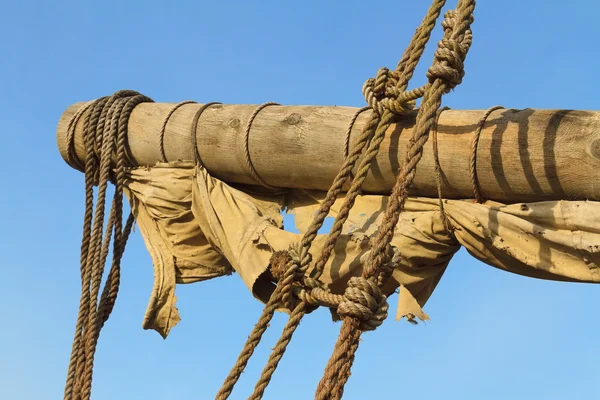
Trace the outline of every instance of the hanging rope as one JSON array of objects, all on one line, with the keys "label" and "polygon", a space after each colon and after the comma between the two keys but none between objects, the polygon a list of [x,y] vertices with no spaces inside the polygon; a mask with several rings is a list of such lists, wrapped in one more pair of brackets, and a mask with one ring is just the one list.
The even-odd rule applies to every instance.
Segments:
[{"label": "hanging rope", "polygon": [[[428,73],[429,81],[427,85],[410,91],[406,90],[445,1],[434,1],[422,23],[400,61],[395,72],[382,67],[374,79],[368,79],[363,88],[363,94],[373,112],[351,153],[347,156],[312,223],[300,242],[300,249],[289,261],[285,281],[279,280],[277,287],[247,342],[236,364],[217,395],[217,399],[224,399],[228,397],[266,328],[276,304],[282,297],[281,292],[294,292],[302,300],[293,310],[280,338],[250,398],[260,399],[295,330],[306,311],[306,305],[318,303],[317,297],[326,292],[319,280],[356,198],[366,177],[386,132],[396,115],[402,115],[412,110],[417,99],[425,95],[423,102],[428,106],[419,110],[417,128],[409,146],[406,162],[398,180],[395,197],[392,208],[386,214],[383,225],[388,225],[386,235],[379,237],[372,254],[384,254],[389,258],[389,245],[397,217],[393,221],[406,199],[406,189],[414,177],[414,170],[421,156],[427,133],[431,127],[431,109],[435,117],[440,102],[441,96],[460,83],[463,75],[462,64],[471,41],[469,28],[475,1],[459,3],[458,24],[454,12],[449,12],[444,23],[445,34],[436,54],[436,61]],[[350,322],[344,322],[336,348],[317,391],[317,398],[340,398],[348,376],[361,330],[373,330],[387,317],[387,302],[378,285],[380,275],[388,273],[384,267],[386,259],[375,256],[364,277],[352,279],[342,299],[323,296],[331,307],[336,302],[338,314]],[[365,153],[321,254],[310,277],[304,275],[311,261],[309,249],[338,195],[350,176],[352,170],[366,147]],[[302,289],[289,290],[300,280]]]},{"label": "hanging rope", "polygon": [[[64,395],[64,399],[89,400],[91,392],[94,355],[101,328],[111,313],[117,296],[120,279],[120,262],[126,243],[134,222],[133,215],[129,215],[124,227],[122,222],[123,192],[126,169],[126,137],[128,120],[134,108],[142,102],[152,102],[149,98],[133,91],[126,90],[115,93],[112,97],[104,97],[86,105],[81,113],[76,113],[68,127],[67,144],[69,154],[75,155],[75,165],[81,165],[74,151],[74,134],[77,123],[85,112],[89,110],[84,120],[83,137],[86,149],[85,174],[85,211],[81,255],[82,292],[71,356],[69,364]],[[108,181],[114,182],[115,190],[105,232],[104,229]],[[113,256],[109,272],[101,295],[100,288],[112,237],[113,243]],[[94,209],[94,186],[98,186],[96,204]]]}]

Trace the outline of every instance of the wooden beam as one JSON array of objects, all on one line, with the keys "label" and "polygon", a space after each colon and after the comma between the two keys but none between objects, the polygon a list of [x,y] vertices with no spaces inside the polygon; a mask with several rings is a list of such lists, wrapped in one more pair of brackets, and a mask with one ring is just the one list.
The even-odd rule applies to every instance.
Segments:
[{"label": "wooden beam", "polygon": [[[542,110],[524,109],[520,110],[497,110],[489,116],[482,131],[477,152],[477,172],[482,195],[487,199],[510,203],[562,199],[600,199],[600,166],[600,111]],[[345,131],[357,108],[334,106],[268,106],[261,111],[252,124],[249,140],[249,150],[252,161],[260,177],[270,185],[289,188],[327,189],[343,162]],[[168,160],[193,160],[191,135],[196,134],[198,150],[203,163],[214,176],[231,183],[255,184],[246,164],[243,136],[246,125],[257,105],[213,105],[204,111],[196,127],[192,127],[193,118],[201,104],[187,104],[175,111],[166,126],[164,145]],[[469,166],[472,141],[477,124],[486,110],[447,110],[440,115],[438,127],[439,158],[444,177],[443,194],[445,198],[473,198]],[[160,161],[159,136],[162,123],[175,104],[167,103],[145,103],[136,107],[129,122],[128,142],[134,163],[140,166],[151,166]],[[416,112],[400,119],[389,130],[363,189],[367,192],[387,194],[391,191],[415,122]],[[412,188],[412,195],[437,197],[432,143],[429,139]],[[57,141],[61,155],[66,159],[66,129],[70,119],[83,103],[69,106],[60,119],[57,130]],[[368,110],[358,117],[351,132],[351,144],[355,141],[370,115]],[[83,117],[76,128],[75,143],[77,155],[83,162],[85,153],[82,143]]]}]

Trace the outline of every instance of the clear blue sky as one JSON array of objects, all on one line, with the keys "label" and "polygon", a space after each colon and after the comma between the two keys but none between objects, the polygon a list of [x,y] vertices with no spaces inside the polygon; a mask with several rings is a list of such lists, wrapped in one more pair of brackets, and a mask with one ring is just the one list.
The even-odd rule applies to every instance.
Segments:
[{"label": "clear blue sky", "polygon": [[[0,128],[2,132],[0,180],[4,188],[0,197],[0,397],[12,400],[61,399],[79,299],[79,244],[83,210],[83,175],[67,167],[58,153],[55,141],[55,125],[66,106],[130,87],[164,103],[187,99],[255,104],[273,100],[285,104],[362,105],[361,84],[381,66],[394,66],[430,2],[387,1],[221,1],[181,1],[169,6],[167,1],[0,1]],[[364,335],[345,398],[496,399],[591,399],[600,397],[598,373],[600,320],[595,304],[600,304],[600,288],[593,285],[556,283],[515,276],[481,264],[460,251],[425,309],[432,322],[415,326],[389,319],[379,330]],[[157,333],[140,329],[152,282],[152,264],[138,232],[133,235],[124,257],[122,285],[116,308],[102,334],[96,358],[93,398],[117,400],[212,399],[262,309],[237,276],[177,288],[182,321],[164,342]],[[474,44],[467,60],[465,81],[444,103],[457,109],[483,109],[496,104],[512,107],[598,109],[600,88],[597,17],[600,7],[596,1],[504,1],[479,1],[474,29]],[[268,390],[265,399],[311,399],[339,329],[324,309],[305,318]],[[285,319],[279,315],[231,399],[247,398]],[[424,67],[416,74],[415,85],[424,81]],[[429,66],[434,45],[423,60]]]}]

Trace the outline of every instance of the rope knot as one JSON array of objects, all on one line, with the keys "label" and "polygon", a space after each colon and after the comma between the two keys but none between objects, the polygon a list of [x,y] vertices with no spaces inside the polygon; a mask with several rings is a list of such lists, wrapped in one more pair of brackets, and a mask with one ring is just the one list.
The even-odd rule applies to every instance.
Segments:
[{"label": "rope knot", "polygon": [[[432,84],[436,79],[440,79],[445,82],[447,87],[445,93],[449,92],[461,83],[464,76],[464,62],[468,51],[472,42],[472,34],[469,27],[473,19],[471,14],[466,21],[460,21],[457,17],[455,10],[451,10],[446,13],[442,26],[445,32],[443,37],[438,44],[438,48],[434,55],[434,62],[427,72],[427,77]],[[457,29],[463,29],[465,32],[458,32]]]},{"label": "rope knot", "polygon": [[344,294],[344,299],[339,305],[336,312],[342,317],[348,316],[356,318],[360,320],[360,329],[364,331],[374,330],[383,323],[387,316],[388,306],[386,297],[381,291],[374,281],[361,277],[353,277],[348,281],[348,286]]},{"label": "rope knot", "polygon": [[398,71],[392,71],[385,67],[381,67],[378,71],[375,78],[369,78],[363,86],[363,96],[371,108],[381,115],[387,110],[395,114],[404,114],[414,108],[416,99],[412,93],[407,94],[397,88],[398,83],[400,79],[400,75]]},{"label": "rope knot", "polygon": [[285,280],[289,276],[294,281],[298,281],[303,278],[305,270],[302,266],[302,261],[300,249],[298,244],[291,244],[288,250],[275,251],[272,255],[269,262],[270,270],[273,277],[276,281],[281,282]]}]

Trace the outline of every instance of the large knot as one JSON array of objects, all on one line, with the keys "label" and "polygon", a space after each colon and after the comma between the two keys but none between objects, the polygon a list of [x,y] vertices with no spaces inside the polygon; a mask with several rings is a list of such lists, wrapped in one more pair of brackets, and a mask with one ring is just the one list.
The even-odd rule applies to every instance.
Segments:
[{"label": "large knot", "polygon": [[369,78],[365,83],[362,90],[364,98],[371,108],[381,116],[386,109],[395,114],[403,114],[412,110],[415,106],[415,93],[411,92],[402,92],[396,87],[399,80],[399,75],[398,71],[392,71],[384,67],[379,69],[375,78]]},{"label": "large knot", "polygon": [[347,316],[356,318],[360,320],[360,329],[364,331],[373,330],[380,326],[387,317],[388,306],[386,297],[381,291],[375,282],[362,277],[353,277],[348,281],[348,286],[344,294],[344,299],[339,305],[336,312],[342,317]]},{"label": "large knot", "polygon": [[[286,276],[290,276],[293,281],[298,281],[302,279],[306,269],[302,267],[303,261],[300,245],[295,243],[296,244],[291,244],[288,250],[275,251],[272,255],[269,262],[269,268],[274,279],[279,282],[286,280]],[[310,263],[310,254],[306,258]]]},{"label": "large knot", "polygon": [[[438,44],[438,48],[435,53],[433,65],[428,69],[427,76],[431,84],[437,79],[443,80],[446,84],[446,94],[461,83],[464,76],[464,62],[472,41],[472,34],[469,27],[473,20],[472,15],[468,16],[468,20],[464,21],[459,20],[455,11],[450,9],[446,14],[442,25],[445,31],[444,36]],[[465,32],[458,32],[457,29],[463,30]]]}]

